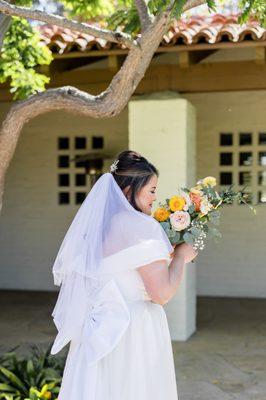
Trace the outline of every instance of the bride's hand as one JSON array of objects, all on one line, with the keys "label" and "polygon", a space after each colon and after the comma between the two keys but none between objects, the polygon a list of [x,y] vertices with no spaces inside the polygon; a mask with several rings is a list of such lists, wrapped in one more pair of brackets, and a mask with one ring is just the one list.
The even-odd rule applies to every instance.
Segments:
[{"label": "bride's hand", "polygon": [[183,258],[185,263],[189,263],[190,262],[198,255],[198,251],[194,250],[192,246],[192,245],[186,243],[182,243],[178,245],[174,245],[174,246],[173,256]]}]

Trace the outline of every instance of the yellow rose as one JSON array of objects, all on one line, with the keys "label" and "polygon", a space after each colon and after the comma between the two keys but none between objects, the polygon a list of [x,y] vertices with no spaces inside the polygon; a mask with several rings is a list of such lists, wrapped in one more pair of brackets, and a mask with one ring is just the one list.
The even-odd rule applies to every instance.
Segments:
[{"label": "yellow rose", "polygon": [[212,187],[216,186],[216,178],[211,176],[207,176],[209,177],[205,177],[202,181],[203,186],[208,186],[208,185]]},{"label": "yellow rose", "polygon": [[154,213],[154,217],[157,221],[162,222],[166,221],[168,218],[170,214],[170,212],[164,208],[159,208],[157,209],[156,209]]},{"label": "yellow rose", "polygon": [[174,211],[179,211],[183,210],[183,208],[186,204],[186,202],[184,198],[180,196],[173,196],[169,201],[169,206],[171,210],[171,211],[176,212]]}]

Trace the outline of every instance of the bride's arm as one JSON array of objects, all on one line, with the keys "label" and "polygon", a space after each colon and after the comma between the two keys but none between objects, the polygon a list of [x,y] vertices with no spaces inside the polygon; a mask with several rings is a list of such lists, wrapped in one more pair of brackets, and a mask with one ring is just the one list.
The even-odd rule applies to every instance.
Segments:
[{"label": "bride's arm", "polygon": [[146,289],[153,302],[163,305],[167,303],[175,294],[179,286],[182,277],[184,265],[194,259],[198,253],[189,245],[184,243],[175,247],[172,260],[167,269],[167,260],[159,260],[149,264],[137,268],[143,280]]}]

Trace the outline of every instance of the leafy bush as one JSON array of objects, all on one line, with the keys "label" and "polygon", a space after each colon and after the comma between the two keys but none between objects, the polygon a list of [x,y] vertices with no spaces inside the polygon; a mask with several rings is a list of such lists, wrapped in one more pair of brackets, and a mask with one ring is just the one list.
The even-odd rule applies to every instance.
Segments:
[{"label": "leafy bush", "polygon": [[0,357],[0,399],[9,400],[56,400],[59,390],[62,377],[65,359],[61,357],[50,356],[51,345],[45,351],[32,344],[31,348],[30,355],[25,357],[19,357],[14,350],[7,353]]}]

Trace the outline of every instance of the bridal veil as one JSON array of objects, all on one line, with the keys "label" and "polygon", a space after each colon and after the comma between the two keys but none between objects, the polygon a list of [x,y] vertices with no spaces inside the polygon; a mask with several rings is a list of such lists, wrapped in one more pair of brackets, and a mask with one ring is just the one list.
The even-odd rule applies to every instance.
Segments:
[{"label": "bridal veil", "polygon": [[54,282],[60,289],[57,301],[52,314],[58,332],[50,353],[55,354],[71,341],[79,340],[84,337],[86,341],[88,362],[93,363],[112,350],[126,329],[130,321],[130,317],[125,301],[113,279],[102,287],[100,277],[109,267],[118,272],[127,269],[133,269],[159,259],[169,259],[173,248],[160,224],[151,216],[136,210],[128,201],[111,173],[107,172],[98,179],[80,207],[66,233],[54,262],[53,269]]}]

